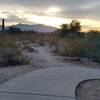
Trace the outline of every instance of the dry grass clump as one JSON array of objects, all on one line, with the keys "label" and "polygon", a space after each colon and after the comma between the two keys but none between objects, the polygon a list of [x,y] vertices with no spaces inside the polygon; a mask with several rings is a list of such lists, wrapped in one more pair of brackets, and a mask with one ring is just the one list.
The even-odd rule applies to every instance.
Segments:
[{"label": "dry grass clump", "polygon": [[86,33],[84,37],[74,36],[67,36],[63,38],[61,38],[59,42],[56,50],[58,51],[55,51],[59,54],[63,55],[64,56],[72,57],[85,58],[91,59],[96,62],[100,62],[100,34],[94,33]]},{"label": "dry grass clump", "polygon": [[28,62],[24,57],[16,44],[16,40],[11,36],[6,34],[1,34],[0,37],[0,65],[1,67],[6,66],[14,66],[28,63]]}]

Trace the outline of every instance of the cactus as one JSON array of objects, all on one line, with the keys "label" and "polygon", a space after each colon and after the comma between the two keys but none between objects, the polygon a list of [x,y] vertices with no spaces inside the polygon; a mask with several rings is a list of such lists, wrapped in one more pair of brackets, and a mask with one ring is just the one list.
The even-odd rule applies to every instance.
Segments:
[{"label": "cactus", "polygon": [[5,19],[2,19],[2,32],[6,31],[5,30]]}]

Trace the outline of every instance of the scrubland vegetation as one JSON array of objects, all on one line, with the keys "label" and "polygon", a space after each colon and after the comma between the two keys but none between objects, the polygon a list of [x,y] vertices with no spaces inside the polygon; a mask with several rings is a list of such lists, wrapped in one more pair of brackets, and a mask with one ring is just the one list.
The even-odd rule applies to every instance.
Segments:
[{"label": "scrubland vegetation", "polygon": [[90,59],[95,62],[99,62],[100,64],[100,33],[96,31],[92,31],[84,33],[85,32],[81,32],[81,27],[82,29],[80,22],[76,20],[74,20],[69,24],[65,24],[61,25],[61,29],[56,31],[52,33],[40,33],[32,31],[23,32],[19,29],[16,28],[12,29],[11,28],[3,33],[1,31],[0,36],[0,66],[4,65],[5,66],[13,66],[21,64],[25,64],[29,63],[23,55],[20,49],[20,47],[23,43],[24,47],[24,49],[26,48],[31,52],[33,52],[33,49],[29,48],[28,44],[25,42],[32,43],[37,43],[41,45],[48,44],[52,47],[53,45],[55,48],[55,52],[60,55],[68,57],[76,57],[80,59],[82,58],[86,58]]},{"label": "scrubland vegetation", "polygon": [[28,32],[24,33],[13,33],[1,32],[0,35],[0,67],[4,67],[13,66],[20,65],[29,64],[29,59],[28,61],[27,57],[24,56],[21,49],[22,49],[21,46],[21,45],[25,46],[22,48],[25,48],[26,44],[33,43],[35,42],[38,36],[36,33],[36,35],[32,33],[26,33]]},{"label": "scrubland vegetation", "polygon": [[[57,33],[51,35],[55,37],[52,37],[51,42],[53,42],[56,47],[56,48],[55,52],[61,55],[69,57],[76,57],[80,59],[82,58],[86,58],[92,60],[93,62],[97,62],[100,63],[100,33],[96,31],[90,31],[85,33],[81,32],[80,31],[81,27],[79,23],[80,22],[75,21],[77,22],[74,21],[75,23],[74,22],[75,27],[72,28],[72,26],[71,26],[71,30],[67,24],[62,25],[62,29]],[[73,21],[72,22],[70,25],[72,25],[73,25]],[[79,28],[76,28],[77,27]]]},{"label": "scrubland vegetation", "polygon": [[93,61],[95,61],[100,62],[100,37],[99,33],[95,34],[96,33],[88,33],[83,36],[85,37],[81,37],[75,36],[77,37],[73,36],[75,37],[71,36],[68,36],[62,39],[58,45],[58,53],[62,54],[61,55],[73,57],[81,57],[79,58],[83,57],[86,58],[93,59]]},{"label": "scrubland vegetation", "polygon": [[0,67],[6,67],[11,66],[22,65],[29,64],[30,62],[28,58],[28,57],[23,54],[24,50],[28,50],[30,52],[34,52],[33,48],[30,47],[31,42],[32,43],[36,43],[37,42],[38,44],[42,44],[44,41],[44,34],[32,31],[21,31],[20,29],[13,27],[15,28],[11,27],[8,27],[10,28],[4,31],[5,32],[0,32]]},{"label": "scrubland vegetation", "polygon": [[20,50],[18,44],[17,46],[16,41],[14,37],[15,36],[13,36],[6,34],[0,34],[0,67],[14,66],[19,65],[27,64],[28,62],[28,60],[24,58],[24,57]]}]

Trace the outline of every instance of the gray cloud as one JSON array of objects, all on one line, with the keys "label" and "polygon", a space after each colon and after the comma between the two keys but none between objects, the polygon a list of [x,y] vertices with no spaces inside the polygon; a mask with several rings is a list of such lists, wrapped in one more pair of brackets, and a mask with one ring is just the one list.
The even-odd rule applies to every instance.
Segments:
[{"label": "gray cloud", "polygon": [[[45,15],[44,11],[47,10],[47,7],[54,6],[56,6],[62,8],[62,12],[60,12],[56,15],[59,16],[60,16],[68,18],[85,18],[97,20],[100,20],[100,1],[98,0],[0,0],[0,5],[4,5],[6,4],[10,6],[14,4],[14,5],[26,8],[27,10],[28,8],[28,13],[40,15]],[[13,22],[15,20],[15,21],[19,19],[17,18],[19,17],[14,16],[12,17],[16,18],[16,20],[14,18]],[[20,12],[20,9],[19,10]]]},{"label": "gray cloud", "polygon": [[[20,18],[19,16],[15,15],[19,13],[17,12],[12,13],[8,11],[6,11],[1,13],[4,14],[7,16],[6,21],[9,23],[29,23],[26,18]],[[2,19],[1,17],[0,19]]]},{"label": "gray cloud", "polygon": [[19,18],[18,16],[13,14],[9,14],[7,19],[5,20],[8,22],[20,22],[24,23],[27,22],[27,19],[23,18]]}]

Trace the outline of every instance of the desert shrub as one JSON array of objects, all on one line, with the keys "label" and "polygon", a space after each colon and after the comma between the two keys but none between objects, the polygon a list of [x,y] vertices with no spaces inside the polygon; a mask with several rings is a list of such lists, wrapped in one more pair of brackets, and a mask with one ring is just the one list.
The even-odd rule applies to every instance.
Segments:
[{"label": "desert shrub", "polygon": [[18,33],[22,33],[21,29],[19,28],[17,28],[13,26],[12,26],[8,28],[7,32],[11,34]]},{"label": "desert shrub", "polygon": [[[72,56],[70,57],[77,56],[78,57],[85,56],[85,54],[88,48],[89,44],[85,42],[84,41],[83,39],[76,37],[78,38],[74,37],[76,38],[72,37],[74,38],[64,38],[66,39],[62,40],[63,42],[62,46],[63,45],[60,51],[61,54],[67,56]],[[90,48],[91,48],[91,47],[90,46]]]},{"label": "desert shrub", "polygon": [[93,61],[100,62],[100,34],[86,34],[84,38],[76,37],[67,37],[61,40],[58,47],[58,53],[62,54],[61,55],[73,57],[81,57],[79,58],[83,57],[86,58],[93,59]]},{"label": "desert shrub", "polygon": [[86,34],[86,37],[85,38],[89,44],[93,45],[95,46],[91,49],[93,50],[91,50],[87,53],[86,57],[91,58],[95,61],[98,62],[100,62],[100,34],[98,33],[90,33]]},{"label": "desert shrub", "polygon": [[22,64],[25,64],[29,62],[24,58],[24,57],[21,52],[18,48],[18,45],[17,47],[16,42],[12,37],[4,35],[0,35],[0,66],[14,66]]},{"label": "desert shrub", "polygon": [[54,45],[57,46],[57,45],[60,40],[59,36],[57,35],[59,34],[53,33],[49,33],[51,34],[47,34],[46,38],[48,43],[52,46]]}]

